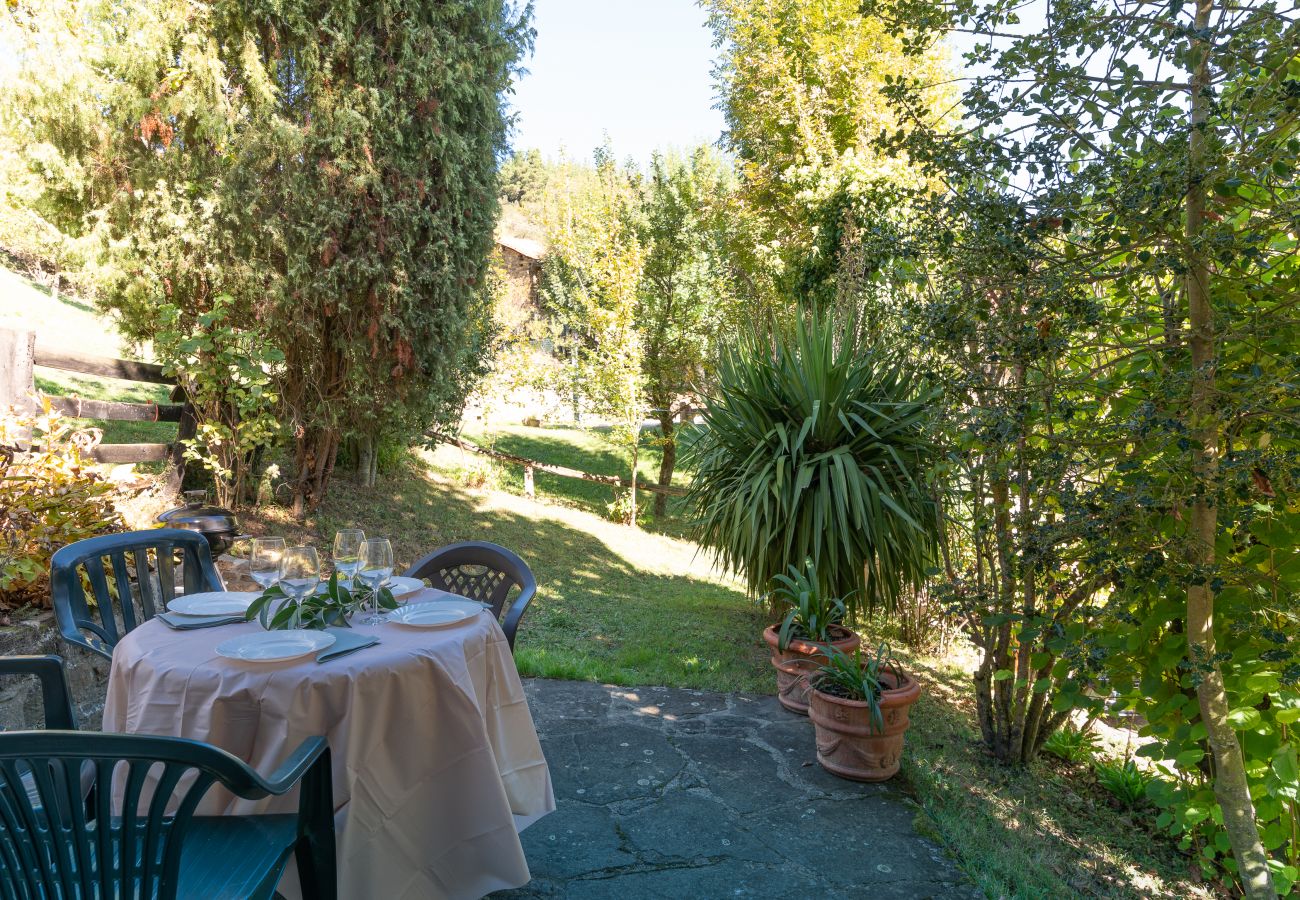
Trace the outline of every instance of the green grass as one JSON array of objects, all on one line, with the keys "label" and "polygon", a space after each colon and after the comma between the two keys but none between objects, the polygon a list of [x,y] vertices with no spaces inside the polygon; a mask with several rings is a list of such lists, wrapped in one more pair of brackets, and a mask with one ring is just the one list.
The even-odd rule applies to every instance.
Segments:
[{"label": "green grass", "polygon": [[[624,450],[610,440],[606,428],[587,429],[559,426],[536,428],[519,425],[496,427],[490,430],[466,428],[465,437],[479,445],[526,458],[600,475],[630,477],[630,462]],[[536,494],[553,502],[605,516],[609,505],[617,495],[613,486],[541,472],[535,474]],[[647,428],[640,437],[637,469],[639,482],[657,483],[662,454],[660,435],[658,428]],[[491,461],[476,455],[467,465],[489,466],[494,472],[493,487],[523,496],[524,487],[523,467],[513,464]],[[646,520],[643,525],[654,532],[679,536],[685,533],[682,497],[668,497],[666,518]],[[679,460],[672,483],[683,488],[689,485],[689,472],[682,467]],[[648,492],[638,492],[638,503],[647,510],[653,505],[654,495]],[[678,430],[679,446],[682,433]]]},{"label": "green grass", "polygon": [[[14,272],[0,268],[0,320],[36,331],[38,346],[83,352],[104,356],[130,357],[127,346],[119,339],[114,325],[85,302],[74,296],[62,294],[55,298],[47,288]],[[169,386],[125,381],[38,367],[33,375],[36,388],[45,394],[81,397],[85,399],[145,403],[168,403],[170,390]],[[103,443],[165,443],[176,439],[176,423],[107,421],[83,419],[75,421],[103,429]],[[159,470],[162,464],[147,464],[140,468]]]},{"label": "green grass", "polygon": [[[520,629],[516,657],[522,674],[630,685],[652,684],[734,691],[771,691],[772,676],[761,639],[762,616],[737,583],[714,572],[690,542],[618,525],[590,511],[569,505],[527,500],[504,491],[467,489],[456,482],[457,451],[443,447],[431,468],[413,464],[384,480],[373,490],[360,489],[344,476],[337,476],[323,507],[301,536],[327,550],[334,531],[349,524],[391,539],[401,568],[438,546],[462,539],[485,539],[507,546],[524,557],[538,578],[539,592]],[[246,531],[296,534],[282,511],[271,509],[243,515]]]}]

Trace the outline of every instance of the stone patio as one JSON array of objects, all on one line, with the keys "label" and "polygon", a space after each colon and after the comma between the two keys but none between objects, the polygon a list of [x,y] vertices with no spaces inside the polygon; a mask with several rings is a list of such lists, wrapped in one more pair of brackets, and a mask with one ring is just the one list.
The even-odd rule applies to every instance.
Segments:
[{"label": "stone patio", "polygon": [[678,900],[719,897],[917,898],[981,897],[939,848],[913,831],[914,811],[896,785],[859,785],[830,776],[816,763],[811,723],[783,710],[774,697],[653,688],[628,689],[587,683],[535,679],[524,682],[554,783],[559,808],[522,834],[534,881],[522,889],[494,894],[495,898],[672,898]]}]

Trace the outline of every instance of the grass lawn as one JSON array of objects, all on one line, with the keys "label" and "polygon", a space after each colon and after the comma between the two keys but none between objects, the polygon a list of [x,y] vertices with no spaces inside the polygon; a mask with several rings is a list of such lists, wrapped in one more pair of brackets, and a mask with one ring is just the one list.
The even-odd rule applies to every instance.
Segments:
[{"label": "grass lawn", "polygon": [[[607,438],[607,429],[585,429],[563,426],[536,428],[520,426],[495,426],[490,431],[467,426],[464,437],[477,444],[514,455],[601,475],[630,476],[630,465],[625,451]],[[605,516],[608,505],[616,498],[613,486],[540,472],[535,475],[535,493],[553,502]],[[494,461],[480,455],[466,454],[458,463],[461,467],[486,469],[492,472],[489,482],[493,487],[523,496],[523,467]],[[642,432],[638,457],[638,481],[657,483],[662,454],[658,428],[648,428]],[[669,496],[666,517],[661,520],[650,518],[642,526],[657,533],[681,536],[687,531],[682,518],[683,499]],[[682,468],[680,459],[672,480],[676,486],[689,486],[689,472]],[[638,504],[649,511],[655,496],[648,492],[638,492]]]},{"label": "grass lawn", "polygon": [[[78,297],[62,294],[56,299],[46,288],[14,272],[0,267],[0,321],[36,331],[38,346],[133,359],[111,323]],[[54,395],[77,396],[83,399],[168,403],[170,390],[169,386],[125,381],[38,367],[33,376],[38,391]],[[165,443],[176,439],[176,423],[107,421],[84,419],[79,422],[103,429],[103,443]],[[154,470],[160,469],[162,464],[152,464]]]},{"label": "grass lawn", "polygon": [[[736,582],[713,571],[689,541],[614,524],[595,510],[599,495],[558,485],[529,502],[508,479],[493,487],[465,487],[466,464],[460,451],[445,447],[420,457],[367,492],[339,474],[318,517],[299,527],[277,508],[244,517],[246,531],[295,533],[325,549],[335,528],[353,524],[392,538],[402,567],[438,545],[469,537],[492,540],[519,551],[538,576],[539,594],[520,628],[516,658],[522,674],[630,685],[669,685],[729,691],[774,692],[774,677],[759,635],[765,619]],[[1153,810],[1122,811],[1087,772],[1045,760],[1026,772],[999,765],[982,751],[974,718],[969,649],[959,646],[944,657],[898,654],[926,688],[912,717],[901,779],[916,805],[916,827],[945,846],[989,897],[1211,897],[1213,893],[1189,878],[1190,865],[1166,837],[1147,830]],[[564,429],[531,429],[507,428],[514,452],[593,471],[610,462],[599,437]],[[868,642],[892,636],[890,625],[870,622],[864,629]],[[597,448],[589,459],[582,456],[583,445]]]}]

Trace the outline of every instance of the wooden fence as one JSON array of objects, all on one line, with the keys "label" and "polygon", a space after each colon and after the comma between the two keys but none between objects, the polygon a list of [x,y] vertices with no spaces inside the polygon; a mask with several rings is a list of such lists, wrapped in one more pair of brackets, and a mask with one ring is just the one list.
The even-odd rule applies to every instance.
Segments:
[{"label": "wooden fence", "polygon": [[[167,376],[160,365],[47,348],[37,345],[34,332],[0,327],[0,410],[13,406],[27,410],[35,409],[39,395],[34,383],[34,366],[131,381],[172,386],[171,400],[176,401],[185,399],[174,378]],[[143,462],[169,462],[168,478],[170,488],[179,489],[184,473],[183,441],[195,437],[196,423],[192,409],[184,401],[162,404],[91,400],[65,396],[48,395],[52,407],[69,416],[101,420],[176,422],[178,427],[176,440],[169,443],[99,444],[90,455],[96,462],[112,464]]]},{"label": "wooden fence", "polygon": [[535,496],[534,483],[534,471],[540,471],[559,476],[630,488],[634,486],[637,490],[674,496],[683,496],[688,492],[685,488],[669,485],[663,486],[650,482],[636,481],[635,486],[631,480],[617,476],[594,474],[562,466],[554,465],[479,446],[471,442],[451,435],[436,434],[432,436],[435,440],[500,461],[522,466],[524,470],[524,481],[525,495],[531,498]]}]

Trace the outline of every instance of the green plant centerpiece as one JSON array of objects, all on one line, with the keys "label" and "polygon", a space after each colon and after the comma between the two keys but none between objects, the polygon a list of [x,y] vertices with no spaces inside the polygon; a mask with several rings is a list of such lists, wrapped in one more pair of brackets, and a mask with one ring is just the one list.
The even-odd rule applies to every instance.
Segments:
[{"label": "green plant centerpiece", "polygon": [[297,629],[323,629],[329,627],[350,627],[351,616],[375,600],[381,609],[394,610],[399,605],[388,587],[380,587],[376,598],[373,590],[364,586],[351,590],[340,583],[335,572],[323,588],[299,600],[292,598],[277,585],[267,588],[249,607],[245,617],[249,621],[257,619],[266,630]]},{"label": "green plant centerpiece", "polygon": [[773,587],[767,596],[768,605],[779,612],[784,611],[781,620],[765,629],[764,638],[772,652],[771,661],[777,672],[778,699],[787,710],[806,715],[808,710],[808,672],[826,661],[823,647],[828,644],[844,652],[851,652],[859,646],[859,636],[842,624],[847,616],[847,604],[843,598],[830,595],[820,587],[813,560],[806,559],[802,570],[793,566],[773,579]]},{"label": "green plant centerpiece", "polygon": [[852,780],[873,782],[886,780],[896,774],[900,766],[905,733],[910,723],[910,708],[920,696],[920,685],[905,673],[886,643],[880,643],[872,654],[863,654],[860,648],[851,653],[826,645],[826,660],[809,679],[811,690],[809,714],[814,726],[818,759],[822,766],[834,774]]}]

